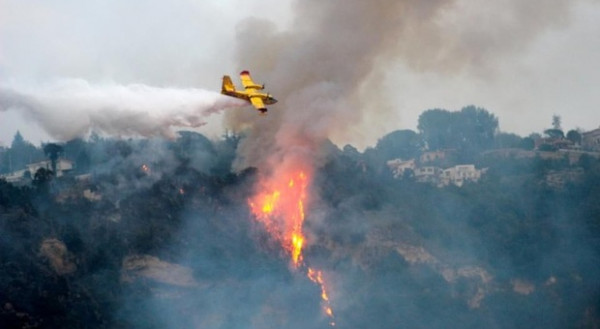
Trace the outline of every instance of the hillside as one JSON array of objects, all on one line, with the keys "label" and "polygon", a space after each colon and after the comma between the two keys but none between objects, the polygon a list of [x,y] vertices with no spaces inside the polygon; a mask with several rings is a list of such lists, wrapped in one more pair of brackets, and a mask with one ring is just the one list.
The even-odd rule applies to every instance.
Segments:
[{"label": "hillside", "polygon": [[[322,314],[319,287],[304,275],[291,269],[285,254],[260,223],[254,220],[248,202],[260,173],[253,167],[235,173],[231,168],[240,136],[229,136],[213,142],[196,133],[183,133],[177,140],[120,140],[99,138],[69,142],[62,146],[76,167],[59,178],[42,169],[18,185],[0,179],[0,328],[329,328],[328,319]],[[396,157],[419,157],[424,151],[410,143],[418,134],[406,132],[382,138],[377,146],[360,152],[348,145],[341,150],[331,144],[322,145],[323,158],[310,185],[304,230],[307,237],[305,262],[323,271],[338,328],[396,327],[427,328],[597,328],[600,324],[600,207],[596,199],[600,192],[600,160],[586,154],[573,163],[564,157],[514,157],[488,153],[494,142],[475,150],[470,143],[462,155],[487,172],[476,182],[441,187],[421,183],[409,175],[396,179],[385,162]],[[464,159],[448,158],[436,165],[459,165]]]}]

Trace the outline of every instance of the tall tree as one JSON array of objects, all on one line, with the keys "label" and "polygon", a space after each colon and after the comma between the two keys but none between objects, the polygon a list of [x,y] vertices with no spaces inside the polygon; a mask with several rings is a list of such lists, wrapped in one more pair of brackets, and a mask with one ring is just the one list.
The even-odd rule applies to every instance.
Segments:
[{"label": "tall tree", "polygon": [[24,139],[20,132],[21,131],[17,131],[15,135],[11,144],[11,149],[16,149],[24,147],[27,143]]},{"label": "tall tree", "polygon": [[560,116],[555,114],[555,115],[552,116],[552,125],[553,129],[562,130],[561,125],[561,118]]},{"label": "tall tree", "polygon": [[450,124],[452,120],[452,113],[443,109],[431,109],[425,111],[419,116],[418,123],[418,129],[421,134],[426,146],[430,150],[435,150],[448,148],[450,144],[451,128]]},{"label": "tall tree", "polygon": [[493,147],[494,136],[498,128],[498,119],[492,114],[485,109],[472,106],[466,106],[458,112],[451,112],[439,109],[427,110],[420,115],[418,124],[418,128],[429,150],[433,150],[453,148],[458,150],[467,157],[471,157],[481,151]]},{"label": "tall tree", "polygon": [[415,132],[411,130],[396,130],[379,139],[376,145],[376,150],[382,153],[385,159],[401,158],[406,159],[415,157],[421,149],[422,143],[420,136]]},{"label": "tall tree", "polygon": [[575,144],[581,144],[582,139],[582,135],[576,130],[569,130],[567,133],[566,138]]},{"label": "tall tree", "polygon": [[8,162],[9,171],[17,170],[23,168],[26,164],[43,159],[43,155],[41,151],[33,145],[24,139],[20,132],[18,130],[15,135],[11,144],[11,148],[6,153],[6,155]]},{"label": "tall tree", "polygon": [[498,120],[493,114],[482,108],[471,106],[466,106],[461,111],[456,114],[454,131],[456,140],[457,148],[462,151],[467,153],[474,154],[493,147],[494,137],[498,129]]},{"label": "tall tree", "polygon": [[530,136],[529,136],[522,139],[518,147],[526,150],[533,150],[535,147],[535,139]]},{"label": "tall tree", "polygon": [[503,133],[501,132],[497,134],[496,135],[494,139],[494,146],[497,148],[516,148],[520,147],[521,144],[523,139],[519,136],[515,134],[511,133]]},{"label": "tall tree", "polygon": [[64,149],[64,156],[70,159],[75,161],[75,170],[80,173],[88,172],[90,165],[90,148],[87,142],[80,138],[76,138],[65,143],[63,147]]},{"label": "tall tree", "polygon": [[53,172],[55,176],[57,173],[56,168],[56,164],[57,160],[59,157],[64,151],[63,147],[60,145],[53,143],[48,143],[43,146],[43,149],[46,156],[50,159]]}]

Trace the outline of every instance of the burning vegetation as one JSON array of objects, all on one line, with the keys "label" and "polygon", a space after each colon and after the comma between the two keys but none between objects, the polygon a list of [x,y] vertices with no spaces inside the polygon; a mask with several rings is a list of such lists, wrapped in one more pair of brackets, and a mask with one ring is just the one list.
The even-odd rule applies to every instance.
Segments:
[{"label": "burning vegetation", "polygon": [[302,249],[306,240],[303,230],[303,226],[305,218],[305,206],[307,202],[307,191],[311,177],[307,170],[295,169],[288,175],[280,175],[268,181],[259,181],[260,191],[249,200],[249,206],[256,219],[262,223],[273,239],[277,240],[289,256],[294,270],[306,271],[308,278],[320,287],[324,313],[331,319],[330,325],[335,327],[334,317],[322,271],[313,269],[304,263]]},{"label": "burning vegetation", "polygon": [[269,181],[259,181],[260,190],[249,201],[249,205],[253,214],[258,221],[262,223],[271,236],[279,242],[284,250],[289,254],[293,266],[297,268],[302,262],[302,249],[305,238],[302,230],[305,217],[305,206],[307,199],[307,190],[309,178],[305,171],[299,170],[287,175],[281,175],[278,182],[275,178]]},{"label": "burning vegetation", "polygon": [[[521,137],[513,144],[538,156],[514,158],[492,152],[503,135],[471,135],[467,126],[437,149],[453,149],[451,157],[431,160],[450,167],[467,161],[489,169],[479,181],[441,187],[421,183],[410,174],[397,179],[387,165],[390,159],[421,159],[423,139],[436,135],[437,131],[400,131],[382,137],[376,147],[359,152],[349,145],[340,149],[326,142],[301,154],[319,154],[318,162],[306,155],[265,168],[248,167],[234,171],[236,152],[247,137],[230,134],[214,142],[199,134],[186,132],[175,140],[94,138],[70,141],[60,146],[74,165],[58,177],[44,167],[14,184],[0,179],[0,245],[3,257],[0,267],[0,328],[331,328],[398,327],[445,328],[452,322],[466,328],[498,327],[505,328],[594,328],[599,322],[598,220],[600,213],[597,204],[600,182],[600,162],[592,151],[575,159],[548,156],[543,151],[526,150]],[[9,150],[12,163],[42,152],[19,137]],[[576,170],[581,174],[557,186],[550,177]]]},{"label": "burning vegetation", "polygon": [[[411,90],[384,85],[390,79],[402,87],[414,72],[425,72],[428,77],[469,76],[493,80],[506,63],[519,62],[508,55],[526,48],[557,24],[564,24],[575,5],[585,1],[554,0],[549,3],[508,0],[490,10],[489,4],[468,6],[466,0],[293,1],[287,30],[265,19],[245,19],[236,28],[235,49],[239,66],[253,69],[259,81],[267,81],[280,100],[262,121],[252,111],[235,111],[247,103],[206,90],[111,84],[95,85],[83,80],[60,80],[48,86],[20,89],[9,84],[0,86],[0,111],[19,110],[57,140],[69,141],[36,147],[17,134],[9,148],[0,147],[0,328],[186,329],[377,328],[600,328],[600,165],[596,130],[587,136],[574,129],[564,134],[559,124],[541,134],[524,137],[500,132],[497,118],[484,109],[469,105],[457,112],[429,109],[419,116],[418,131],[400,130],[381,137],[376,146],[360,152],[350,144],[340,149],[332,142],[361,139],[361,129],[374,123],[388,128],[399,110],[384,94]],[[145,60],[151,80],[178,85],[200,81],[197,76],[177,80],[199,63],[188,53],[174,75]],[[225,111],[226,127],[236,132],[214,141],[194,132],[175,133],[176,128],[200,128],[211,115]],[[158,15],[150,19],[154,33],[175,40]],[[127,80],[145,80],[128,67]],[[110,63],[104,62],[102,77],[112,71]],[[586,136],[593,137],[595,148],[586,148]],[[165,63],[176,64],[166,56],[153,56]],[[128,140],[101,136],[137,136]]]}]

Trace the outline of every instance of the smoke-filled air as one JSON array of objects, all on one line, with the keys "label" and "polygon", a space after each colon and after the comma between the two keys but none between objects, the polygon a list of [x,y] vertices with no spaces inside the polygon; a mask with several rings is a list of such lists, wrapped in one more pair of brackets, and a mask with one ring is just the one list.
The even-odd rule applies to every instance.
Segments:
[{"label": "smoke-filled air", "polygon": [[7,77],[0,82],[0,328],[172,329],[469,328],[600,328],[600,119],[594,110],[600,100],[593,89],[598,64],[596,37],[600,27],[600,5],[597,0],[501,1],[486,4],[463,0],[331,0],[188,2],[123,3],[118,1],[29,3],[0,0],[0,75]]}]

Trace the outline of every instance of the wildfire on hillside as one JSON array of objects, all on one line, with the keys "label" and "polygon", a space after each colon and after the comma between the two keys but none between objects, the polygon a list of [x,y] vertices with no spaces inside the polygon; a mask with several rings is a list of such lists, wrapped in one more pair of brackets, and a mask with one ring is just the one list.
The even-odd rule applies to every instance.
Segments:
[{"label": "wildfire on hillside", "polygon": [[271,237],[277,241],[290,257],[294,270],[306,270],[308,278],[320,287],[324,313],[330,318],[330,325],[335,326],[334,317],[322,272],[308,267],[304,262],[302,251],[305,241],[305,237],[302,231],[303,223],[305,219],[305,207],[307,200],[307,190],[311,177],[311,171],[306,169],[299,169],[277,175],[267,180],[262,180],[259,184],[261,190],[248,201],[251,211],[258,222],[262,223]]},{"label": "wildfire on hillside", "polygon": [[264,190],[253,197],[249,202],[250,207],[256,219],[261,222],[272,237],[277,240],[286,251],[290,254],[292,263],[296,269],[302,262],[302,249],[304,242],[304,237],[302,231],[302,225],[305,218],[304,207],[307,198],[306,191],[308,184],[308,176],[306,171],[300,170],[289,175],[280,180],[274,179],[268,182],[261,182]]}]

